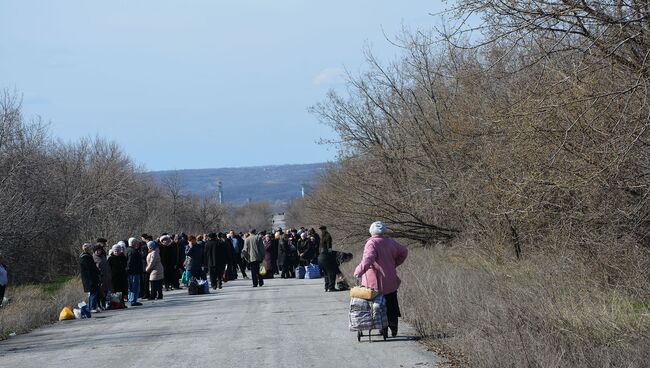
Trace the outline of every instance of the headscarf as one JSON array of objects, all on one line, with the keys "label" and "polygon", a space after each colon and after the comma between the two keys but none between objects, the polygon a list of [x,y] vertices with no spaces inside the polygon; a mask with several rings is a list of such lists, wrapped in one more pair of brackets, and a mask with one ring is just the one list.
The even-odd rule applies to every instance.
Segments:
[{"label": "headscarf", "polygon": [[378,235],[383,235],[387,230],[387,229],[384,223],[380,221],[376,221],[371,224],[369,229],[369,233],[373,236]]}]

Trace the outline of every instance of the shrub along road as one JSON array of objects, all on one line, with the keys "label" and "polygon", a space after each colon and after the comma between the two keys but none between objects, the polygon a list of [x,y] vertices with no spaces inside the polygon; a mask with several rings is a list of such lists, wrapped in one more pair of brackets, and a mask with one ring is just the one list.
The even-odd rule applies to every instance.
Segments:
[{"label": "shrub along road", "polygon": [[98,367],[167,367],[171,366],[214,367],[333,367],[433,367],[438,359],[417,342],[413,330],[404,324],[400,324],[400,333],[397,338],[384,341],[378,336],[369,344],[366,337],[358,344],[355,332],[348,331],[348,292],[323,293],[323,280],[292,280],[272,279],[260,288],[251,288],[249,279],[227,282],[222,289],[213,294],[190,296],[183,290],[166,293],[162,301],[145,301],[143,306],[94,314],[92,319],[60,322],[8,340],[0,342],[0,361],[3,367],[68,367],[83,365]]}]

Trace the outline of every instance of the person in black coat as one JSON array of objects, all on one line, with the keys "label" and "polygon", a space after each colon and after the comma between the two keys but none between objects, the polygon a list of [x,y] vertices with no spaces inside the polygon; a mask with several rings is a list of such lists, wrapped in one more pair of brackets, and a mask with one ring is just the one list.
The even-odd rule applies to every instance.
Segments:
[{"label": "person in black coat", "polygon": [[126,262],[126,269],[128,280],[128,300],[131,306],[136,306],[143,305],[136,300],[139,296],[141,276],[144,270],[144,267],[140,251],[141,242],[135,238],[130,238],[128,241],[129,247],[125,250]]},{"label": "person in black coat", "polygon": [[230,254],[232,249],[226,241],[223,233],[216,234],[214,233],[209,233],[206,245],[207,261],[209,269],[210,279],[210,283],[213,289],[222,288],[223,280],[223,275],[227,265],[231,262]]},{"label": "person in black coat", "polygon": [[79,262],[80,268],[80,273],[84,290],[89,295],[88,300],[88,304],[91,312],[97,312],[97,300],[100,287],[100,272],[95,263],[92,254],[92,245],[89,243],[84,243],[82,247],[83,252],[81,253]]},{"label": "person in black coat", "polygon": [[296,248],[291,242],[287,233],[276,232],[276,240],[278,243],[278,258],[277,263],[279,268],[281,272],[280,274],[281,278],[291,278],[295,277],[295,273],[294,268],[297,262],[296,261],[297,255]]},{"label": "person in black coat", "polygon": [[127,264],[127,259],[124,253],[124,249],[121,245],[117,244],[111,248],[111,253],[108,258],[108,262],[111,269],[112,277],[112,281],[114,292],[121,292],[124,299],[128,295],[128,275],[126,270]]},{"label": "person in black coat", "polygon": [[146,245],[148,241],[152,241],[153,237],[144,233],[141,237],[141,245],[139,249],[140,254],[143,267],[142,271],[140,275],[140,298],[149,299],[151,295],[150,291],[150,287],[149,276],[145,269],[147,262],[147,258],[149,251],[148,247]]},{"label": "person in black coat", "polygon": [[299,262],[300,266],[305,266],[309,264],[312,260],[314,256],[315,252],[312,243],[308,237],[306,231],[300,234],[300,238],[297,242],[297,250],[299,257]]},{"label": "person in black coat", "polygon": [[336,278],[340,271],[339,267],[342,263],[350,261],[353,256],[351,253],[338,252],[330,249],[326,249],[321,252],[318,257],[318,264],[324,274],[325,280],[325,291],[328,292],[336,291]]},{"label": "person in black coat", "polygon": [[243,278],[247,279],[248,277],[246,273],[246,260],[242,256],[242,252],[244,245],[244,240],[241,235],[236,233],[232,229],[229,234],[230,238],[231,245],[233,249],[234,253],[233,257],[233,269],[236,273],[237,268],[239,267]]},{"label": "person in black coat", "polygon": [[178,252],[177,245],[174,244],[170,236],[164,234],[160,239],[161,246],[160,247],[160,254],[161,260],[164,270],[164,286],[166,291],[173,290],[178,287],[178,275],[177,271],[178,263]]},{"label": "person in black coat", "polygon": [[206,279],[202,268],[204,261],[204,246],[203,242],[198,242],[196,236],[190,235],[188,239],[189,244],[186,250],[186,256],[190,258],[189,267],[190,275],[198,279]]},{"label": "person in black coat", "polygon": [[179,281],[185,268],[186,250],[189,244],[187,241],[187,236],[183,233],[182,233],[175,236],[173,245],[176,252],[177,258],[176,278],[173,280],[175,281],[174,286],[175,288],[180,289],[181,287]]}]

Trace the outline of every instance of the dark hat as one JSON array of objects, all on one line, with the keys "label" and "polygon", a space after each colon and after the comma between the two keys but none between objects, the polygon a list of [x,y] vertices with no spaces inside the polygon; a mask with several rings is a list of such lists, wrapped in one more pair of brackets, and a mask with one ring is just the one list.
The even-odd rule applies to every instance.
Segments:
[{"label": "dark hat", "polygon": [[217,234],[213,232],[210,233],[206,236],[209,238],[217,238]]},{"label": "dark hat", "polygon": [[257,232],[257,230],[253,228],[253,229],[250,230],[251,235],[252,234],[256,234]]},{"label": "dark hat", "polygon": [[321,230],[325,230],[328,228],[324,225],[323,225],[318,228]]},{"label": "dark hat", "polygon": [[94,245],[92,249],[94,251],[92,252],[99,250],[104,250],[103,246],[101,244],[97,244],[95,245]]},{"label": "dark hat", "polygon": [[102,239],[101,237],[97,239],[96,242],[99,243],[107,243],[107,239],[103,238]]}]

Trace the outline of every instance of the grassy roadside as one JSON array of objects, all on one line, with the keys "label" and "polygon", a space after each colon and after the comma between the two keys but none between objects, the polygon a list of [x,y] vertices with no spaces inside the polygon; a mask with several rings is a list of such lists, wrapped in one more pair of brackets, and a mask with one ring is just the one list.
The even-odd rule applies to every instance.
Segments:
[{"label": "grassy roadside", "polygon": [[[461,248],[427,249],[413,247],[405,264],[398,269],[402,284],[399,293],[401,310],[405,320],[413,324],[427,346],[453,362],[452,366],[493,367],[644,367],[650,366],[650,303],[646,297],[633,297],[617,290],[605,288],[584,268],[564,255],[553,258],[547,255],[516,262],[505,262],[491,258],[474,250]],[[345,267],[348,274],[361,258],[355,257],[355,261]]]},{"label": "grassy roadside", "polygon": [[56,321],[62,308],[67,305],[72,306],[85,299],[80,279],[76,277],[64,277],[50,283],[26,285],[8,288],[6,294],[11,300],[10,304],[0,309],[0,340],[4,340],[12,333],[22,334],[41,326]]}]

